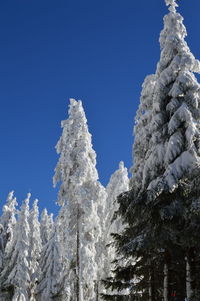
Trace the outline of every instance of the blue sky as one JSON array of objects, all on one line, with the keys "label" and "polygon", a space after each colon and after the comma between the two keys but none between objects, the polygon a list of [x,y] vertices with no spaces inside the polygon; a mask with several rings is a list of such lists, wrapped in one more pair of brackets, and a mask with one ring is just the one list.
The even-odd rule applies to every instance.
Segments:
[{"label": "blue sky", "polygon": [[[167,10],[163,0],[140,1],[132,0],[26,0],[0,0],[0,39],[1,43],[0,52],[0,137],[1,141],[0,154],[1,161],[0,170],[0,199],[3,204],[9,190],[14,190],[20,204],[25,197],[27,192],[32,192],[32,198],[39,198],[41,210],[46,206],[49,211],[58,212],[55,203],[57,192],[52,186],[52,179],[56,163],[58,158],[55,151],[55,146],[61,134],[60,121],[67,118],[67,106],[71,97],[82,100],[87,117],[90,131],[93,137],[94,148],[97,153],[97,164],[100,180],[105,185],[108,181],[110,176],[118,167],[119,160],[123,160],[129,169],[131,165],[132,131],[135,113],[138,105],[142,82],[147,74],[154,73],[160,53],[158,40],[160,31],[163,26],[163,17]],[[200,59],[199,20],[200,0],[181,0],[179,10],[184,17],[188,33],[187,41],[194,55]]]}]

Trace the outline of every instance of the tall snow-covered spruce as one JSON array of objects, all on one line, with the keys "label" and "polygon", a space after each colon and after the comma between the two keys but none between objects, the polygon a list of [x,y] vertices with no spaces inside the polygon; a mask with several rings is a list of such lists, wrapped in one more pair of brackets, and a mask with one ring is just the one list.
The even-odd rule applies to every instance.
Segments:
[{"label": "tall snow-covered spruce", "polygon": [[42,245],[43,247],[49,240],[51,236],[51,234],[53,227],[54,223],[53,218],[53,214],[48,215],[47,209],[46,208],[42,211],[41,215],[40,226],[41,239]]},{"label": "tall snow-covered spruce", "polygon": [[160,194],[163,190],[172,191],[176,188],[180,180],[196,177],[200,169],[200,87],[194,75],[194,72],[200,72],[200,64],[191,53],[189,48],[185,40],[187,34],[183,22],[183,18],[180,14],[176,12],[177,3],[173,0],[166,0],[166,3],[169,7],[170,13],[164,17],[164,28],[161,32],[160,37],[161,55],[155,75],[148,76],[144,83],[141,97],[141,101],[136,118],[136,124],[134,130],[135,137],[133,151],[134,164],[132,170],[133,175],[131,185],[141,191],[146,189],[150,191],[154,197]]},{"label": "tall snow-covered spruce", "polygon": [[128,225],[121,235],[116,235],[116,245],[119,253],[130,263],[132,258],[135,262],[124,267],[119,265],[115,272],[115,283],[111,283],[111,287],[120,289],[126,282],[132,285],[130,294],[152,301],[160,300],[164,297],[164,301],[169,301],[174,294],[181,300],[187,295],[190,301],[199,299],[199,276],[196,267],[199,263],[199,245],[197,237],[199,217],[192,212],[193,205],[198,205],[194,197],[199,198],[199,190],[196,184],[200,169],[200,86],[194,74],[200,72],[200,64],[191,53],[185,39],[187,35],[182,16],[176,11],[178,5],[175,0],[165,0],[166,4],[169,8],[169,12],[164,18],[164,28],[161,32],[160,37],[161,55],[155,74],[149,76],[145,79],[142,90],[139,108],[137,112],[134,133],[132,177],[130,183],[131,190],[118,198],[119,206],[119,215]]},{"label": "tall snow-covered spruce", "polygon": [[67,297],[65,293],[64,280],[64,276],[67,271],[64,271],[62,252],[58,230],[55,224],[51,232],[51,236],[47,243],[43,247],[40,260],[40,271],[41,271],[39,275],[37,288],[35,290],[36,301],[48,301],[52,300],[63,301],[67,300]]},{"label": "tall snow-covered spruce", "polygon": [[104,227],[103,221],[106,193],[104,188],[98,181],[98,174],[96,168],[96,155],[92,147],[91,136],[88,130],[87,122],[81,101],[70,99],[69,114],[69,118],[61,123],[63,130],[62,135],[56,147],[57,151],[60,156],[58,163],[55,170],[54,185],[61,182],[58,198],[58,203],[62,206],[57,221],[58,225],[62,232],[63,248],[63,255],[66,268],[69,272],[65,282],[70,300],[84,301],[82,300],[94,301],[97,299],[99,278],[101,278],[102,258],[103,227]]},{"label": "tall snow-covered spruce", "polygon": [[30,238],[29,215],[29,204],[30,194],[28,194],[26,198],[21,207],[21,211],[19,213],[19,218],[14,231],[14,235],[11,244],[8,244],[6,248],[6,263],[0,277],[5,280],[0,284],[4,290],[9,292],[11,300],[16,301],[21,300],[26,301],[30,300],[30,267],[29,255],[30,245]]},{"label": "tall snow-covered spruce", "polygon": [[7,264],[7,251],[12,244],[13,243],[16,224],[16,211],[17,202],[15,197],[14,199],[14,193],[12,190],[8,195],[6,203],[3,207],[2,211],[2,215],[0,218],[0,271],[0,300],[3,300],[7,298],[12,295],[12,290],[10,291],[9,287],[4,288],[6,287],[2,284],[5,282],[5,275],[2,274],[2,272],[5,268]]},{"label": "tall snow-covered spruce", "polygon": [[11,243],[13,239],[13,234],[16,223],[16,210],[17,202],[15,197],[14,196],[14,191],[11,191],[8,195],[6,203],[3,207],[2,211],[2,215],[0,218],[0,224],[1,228],[0,237],[0,270],[3,269],[4,263],[5,250],[8,243],[11,244]]},{"label": "tall snow-covered spruce", "polygon": [[127,168],[125,168],[124,163],[125,162],[120,162],[119,167],[119,169],[114,172],[110,178],[110,180],[106,188],[107,195],[106,206],[106,226],[107,232],[106,230],[107,236],[106,234],[105,244],[108,248],[106,256],[104,272],[105,276],[108,277],[109,275],[109,271],[111,270],[111,266],[112,262],[116,258],[116,254],[114,246],[112,246],[112,238],[111,234],[114,233],[118,233],[122,231],[123,227],[123,226],[120,219],[115,219],[114,216],[115,213],[118,209],[117,197],[122,193],[128,191],[129,187],[129,181]]},{"label": "tall snow-covered spruce", "polygon": [[[105,288],[108,288],[107,284],[113,276],[112,270],[114,270],[115,266],[114,262],[119,258],[114,245],[113,242],[112,234],[119,233],[123,230],[124,226],[120,218],[115,218],[115,214],[117,211],[119,206],[117,202],[117,197],[124,192],[128,191],[129,187],[129,181],[127,168],[125,168],[124,163],[120,161],[119,167],[112,175],[106,188],[107,195],[106,204],[106,212],[107,214],[105,219],[106,223],[105,249],[105,255],[103,281],[105,289],[103,294],[103,298],[105,299],[111,296],[111,298],[116,295],[116,291],[112,292]],[[125,291],[122,291],[121,294],[125,294]]]},{"label": "tall snow-covered spruce", "polygon": [[41,239],[40,226],[39,219],[38,221],[39,215],[38,200],[36,199],[33,204],[33,208],[30,212],[29,220],[30,234],[30,239],[29,256],[29,260],[30,278],[31,282],[30,284],[31,294],[31,298],[34,298],[35,289],[36,287],[36,283],[38,280],[40,272],[39,262],[42,248],[42,243]]}]

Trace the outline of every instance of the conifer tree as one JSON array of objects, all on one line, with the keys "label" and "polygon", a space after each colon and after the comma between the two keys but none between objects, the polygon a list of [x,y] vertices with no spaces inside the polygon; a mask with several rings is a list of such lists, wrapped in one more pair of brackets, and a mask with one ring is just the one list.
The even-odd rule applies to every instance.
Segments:
[{"label": "conifer tree", "polygon": [[53,221],[53,216],[51,213],[49,216],[46,208],[42,211],[41,215],[40,224],[40,229],[42,245],[43,246],[49,241],[51,234],[51,230],[52,232],[54,222]]},{"label": "conifer tree", "polygon": [[117,197],[122,193],[129,190],[129,181],[127,168],[124,167],[124,163],[120,162],[118,171],[117,169],[110,178],[109,182],[106,188],[107,195],[106,204],[106,214],[107,212],[106,221],[106,232],[107,234],[105,238],[105,244],[107,247],[105,259],[105,264],[104,273],[107,278],[111,269],[111,265],[113,260],[115,259],[116,255],[114,246],[112,244],[112,233],[118,233],[122,231],[123,227],[123,226],[120,219],[115,219],[114,216],[115,213],[118,209]]},{"label": "conifer tree", "polygon": [[[81,101],[70,99],[69,118],[61,123],[63,130],[62,135],[56,147],[57,151],[60,155],[58,163],[55,170],[54,185],[61,180],[58,198],[58,203],[62,206],[57,223],[62,227],[62,235],[63,243],[64,261],[67,265],[69,272],[68,278],[66,280],[66,285],[70,294],[70,300],[76,300],[81,301],[86,300],[91,301],[95,300],[96,296],[95,286],[98,282],[101,276],[102,248],[103,219],[105,199],[106,194],[104,189],[98,181],[98,174],[96,168],[96,155],[92,147],[91,136],[88,130],[87,122]],[[100,216],[102,223],[100,225]]]},{"label": "conifer tree", "polygon": [[145,81],[141,97],[141,102],[136,116],[135,137],[133,152],[134,162],[133,170],[132,186],[137,187],[139,191],[147,189],[152,193],[154,197],[163,191],[173,191],[181,180],[195,177],[199,169],[199,149],[200,133],[199,120],[200,116],[199,103],[200,98],[199,91],[199,85],[194,75],[194,72],[200,72],[199,63],[191,53],[189,48],[185,40],[187,34],[183,22],[182,16],[176,12],[176,1],[166,0],[166,3],[169,7],[170,13],[164,17],[164,28],[161,32],[160,37],[161,55],[160,60],[157,66],[156,74],[149,77]]},{"label": "conifer tree", "polygon": [[[195,287],[197,287],[197,277],[192,266],[191,262],[198,262],[198,244],[194,242],[199,218],[192,216],[191,212],[192,204],[191,189],[189,188],[199,173],[200,161],[200,128],[199,124],[200,118],[200,87],[193,73],[200,71],[199,63],[191,53],[185,40],[186,34],[182,16],[176,10],[177,4],[175,0],[165,0],[170,12],[164,18],[164,28],[160,35],[161,55],[155,75],[148,76],[144,82],[141,97],[141,101],[136,118],[136,124],[134,129],[135,139],[133,149],[134,164],[132,170],[133,176],[131,180],[131,191],[119,197],[119,214],[128,225],[122,234],[116,234],[115,239],[118,252],[127,259],[127,265],[123,267],[119,265],[115,271],[115,282],[110,286],[120,290],[128,283],[132,283],[131,293],[136,297],[139,292],[141,300],[161,300],[162,296],[167,301],[174,295],[181,300],[187,295],[189,300],[198,299],[197,293],[192,290],[194,279],[191,275],[195,275]],[[188,280],[190,285],[185,285],[185,272]],[[184,232],[190,234],[184,240]],[[197,198],[199,192],[194,187]],[[130,264],[135,257],[135,264]]]},{"label": "conifer tree", "polygon": [[3,277],[2,272],[6,265],[6,251],[12,243],[14,236],[15,229],[16,223],[16,207],[17,205],[16,198],[13,197],[14,192],[13,191],[8,194],[8,195],[6,203],[3,207],[2,210],[2,215],[0,219],[0,231],[1,229],[0,238],[0,300],[4,301],[11,297],[13,292],[13,288],[8,289],[3,286],[3,282],[5,281],[4,275]]},{"label": "conifer tree", "polygon": [[[107,195],[106,206],[106,210],[107,214],[106,217],[106,232],[107,234],[105,238],[105,244],[106,248],[105,249],[104,276],[103,282],[105,287],[109,288],[108,282],[109,284],[113,276],[112,270],[114,270],[115,264],[113,263],[117,261],[117,253],[113,242],[112,233],[120,233],[124,227],[122,224],[121,219],[115,217],[115,214],[118,209],[117,197],[122,193],[129,190],[129,181],[127,168],[124,167],[124,163],[120,161],[119,167],[110,178],[109,182],[106,188]],[[110,297],[114,299],[119,293],[115,292],[111,292],[107,290],[101,295],[105,300]],[[126,294],[123,291],[119,294]]]},{"label": "conifer tree", "polygon": [[0,264],[0,269],[3,269],[5,250],[8,242],[10,244],[13,238],[13,234],[14,228],[16,224],[16,209],[17,203],[16,198],[13,197],[15,191],[11,191],[8,195],[6,203],[3,207],[2,212],[3,212],[1,217],[0,218],[1,229],[0,238]]},{"label": "conifer tree", "polygon": [[40,231],[40,224],[38,218],[39,217],[38,200],[36,199],[33,204],[33,208],[30,212],[29,220],[30,232],[30,238],[29,259],[29,263],[30,275],[31,285],[30,283],[32,297],[33,295],[34,297],[34,292],[36,284],[36,282],[39,276],[40,271],[39,262],[41,253],[42,245]]},{"label": "conifer tree", "polygon": [[2,282],[2,288],[9,291],[13,293],[12,300],[15,301],[20,301],[18,300],[28,301],[30,298],[30,279],[29,258],[30,238],[29,215],[29,204],[30,194],[28,194],[26,198],[21,207],[17,224],[14,232],[13,239],[10,245],[8,244],[6,248],[6,263],[3,270],[1,274]]},{"label": "conifer tree", "polygon": [[[194,72],[199,72],[199,63],[191,53],[185,41],[186,32],[181,15],[176,12],[176,1],[165,1],[169,7],[170,13],[164,19],[164,28],[160,35],[161,53],[161,59],[157,66],[156,74],[150,77],[147,85],[142,93],[141,102],[136,118],[134,152],[134,163],[132,185],[133,189],[137,188],[140,193],[147,189],[148,195],[148,201],[154,200],[159,201],[158,196],[164,193],[173,192],[183,182],[189,183],[194,179],[199,172],[200,146],[200,129],[199,125],[200,115],[200,102],[199,85],[194,75]],[[161,210],[164,219],[167,211],[168,218],[173,219],[180,208],[180,200],[176,204],[172,201],[167,210],[163,202]],[[148,96],[144,95],[149,87],[150,92]],[[165,264],[165,271],[169,271],[169,267]],[[187,266],[189,270],[189,261],[187,261]],[[166,277],[165,282],[169,275],[165,273]],[[173,200],[173,194],[169,197]],[[180,213],[178,218],[181,220]],[[169,259],[168,255],[164,257]]]},{"label": "conifer tree", "polygon": [[59,234],[55,225],[52,231],[51,236],[47,243],[44,246],[41,255],[40,264],[40,268],[41,272],[38,281],[38,285],[36,289],[36,301],[48,301],[50,300],[65,301],[67,297],[65,293],[64,280],[64,274],[61,249]]}]

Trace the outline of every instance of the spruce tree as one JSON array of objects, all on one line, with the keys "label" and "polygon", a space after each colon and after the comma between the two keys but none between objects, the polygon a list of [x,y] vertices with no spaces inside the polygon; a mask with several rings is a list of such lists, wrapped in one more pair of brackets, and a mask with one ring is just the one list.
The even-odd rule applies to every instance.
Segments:
[{"label": "spruce tree", "polygon": [[31,293],[32,299],[34,296],[36,284],[36,283],[38,279],[40,272],[39,262],[42,248],[42,245],[40,231],[40,224],[38,219],[39,217],[38,200],[36,199],[33,204],[33,208],[30,212],[29,220],[30,234],[30,238],[29,259],[29,264],[31,283],[30,285],[31,289]]},{"label": "spruce tree", "polygon": [[132,187],[137,187],[139,191],[148,190],[152,193],[153,198],[163,191],[173,191],[177,186],[180,180],[191,179],[195,177],[199,170],[199,150],[200,132],[199,121],[200,117],[199,102],[200,97],[199,92],[199,85],[194,75],[194,72],[200,72],[199,63],[191,53],[185,39],[187,35],[182,16],[176,12],[176,1],[166,0],[166,3],[169,7],[170,13],[164,17],[164,28],[161,32],[160,37],[161,55],[155,75],[148,77],[145,81],[141,97],[141,101],[136,118],[136,125],[134,130],[135,136],[133,151],[134,165],[132,169],[133,174],[132,183]]},{"label": "spruce tree", "polygon": [[86,300],[91,301],[96,300],[98,282],[101,277],[102,261],[102,248],[103,250],[102,240],[104,223],[103,219],[106,191],[98,181],[98,174],[96,168],[96,155],[92,147],[91,136],[88,130],[87,122],[81,101],[70,99],[69,118],[61,123],[63,130],[62,135],[56,147],[57,151],[60,155],[58,163],[55,170],[54,185],[61,180],[58,198],[58,202],[62,207],[57,222],[60,228],[62,228],[63,251],[64,261],[69,272],[66,282],[71,300],[76,300],[81,301]]},{"label": "spruce tree", "polygon": [[40,221],[40,229],[42,245],[43,246],[49,241],[51,234],[51,230],[52,232],[54,222],[53,221],[53,216],[51,213],[49,216],[46,208],[42,211]]},{"label": "spruce tree", "polygon": [[[189,300],[197,300],[199,295],[197,288],[198,284],[198,275],[195,270],[193,262],[199,263],[199,247],[196,238],[198,226],[198,214],[193,215],[192,210],[193,204],[198,196],[198,190],[194,183],[199,172],[200,154],[200,128],[199,124],[200,116],[200,102],[199,85],[193,73],[200,71],[199,63],[191,53],[185,40],[186,34],[182,16],[176,11],[177,3],[173,0],[165,0],[170,12],[164,18],[164,28],[160,35],[161,55],[155,75],[148,76],[143,85],[140,104],[136,118],[136,124],[134,129],[135,139],[133,149],[133,161],[131,185],[131,190],[118,198],[119,206],[118,213],[124,222],[128,225],[121,234],[116,234],[115,239],[117,250],[126,260],[126,266],[118,265],[115,271],[115,281],[110,283],[110,287],[120,290],[129,283],[130,296],[139,297],[143,300],[161,300],[163,295],[164,301],[169,301],[173,296],[181,300],[187,295]],[[192,197],[192,186],[194,190]]]},{"label": "spruce tree", "polygon": [[13,293],[13,288],[11,285],[10,288],[6,287],[6,289],[3,285],[5,278],[2,272],[5,268],[7,261],[6,255],[10,245],[12,245],[12,244],[14,237],[15,230],[16,224],[16,214],[17,212],[16,207],[17,205],[16,198],[13,197],[14,193],[13,191],[8,194],[8,195],[6,203],[3,207],[2,210],[2,215],[0,218],[0,226],[1,230],[0,237],[0,300],[5,301],[10,297],[10,299]]},{"label": "spruce tree", "polygon": [[112,233],[118,233],[122,231],[123,227],[120,219],[115,219],[115,213],[118,209],[117,197],[123,192],[128,191],[129,187],[129,181],[127,168],[124,167],[124,163],[120,161],[119,169],[114,172],[110,178],[109,182],[106,188],[107,195],[106,204],[106,226],[105,247],[106,245],[105,252],[104,273],[104,277],[112,276],[111,269],[112,271],[112,263],[116,257],[116,252],[115,248],[113,244]]},{"label": "spruce tree", "polygon": [[121,227],[122,227],[121,222],[120,220],[115,220],[114,218],[114,214],[118,209],[118,204],[116,201],[117,198],[120,194],[129,190],[129,181],[127,168],[124,166],[124,162],[121,161],[119,164],[119,168],[111,175],[109,182],[106,188],[107,195],[106,206],[106,210],[107,214],[106,219],[106,228],[109,229],[108,234],[108,238],[109,236],[108,243],[110,239],[110,234],[113,232],[119,232]]},{"label": "spruce tree", "polygon": [[26,301],[30,300],[30,270],[29,268],[30,264],[29,260],[30,238],[29,215],[29,204],[30,194],[28,194],[27,197],[23,203],[20,210],[19,215],[18,221],[16,226],[11,244],[8,244],[6,250],[6,263],[3,270],[1,274],[2,282],[2,288],[6,291],[11,292],[11,296],[13,301],[17,301],[21,300]]},{"label": "spruce tree", "polygon": [[1,231],[0,236],[0,269],[2,269],[4,264],[4,259],[5,251],[7,244],[12,242],[13,238],[13,233],[16,223],[16,209],[17,203],[16,198],[12,197],[14,196],[14,191],[11,191],[8,195],[6,203],[3,207],[2,211],[2,215],[0,218]]},{"label": "spruce tree", "polygon": [[40,275],[38,280],[38,284],[36,290],[36,301],[45,301],[54,300],[63,301],[68,300],[66,295],[64,283],[64,274],[61,248],[59,234],[57,229],[55,225],[52,231],[51,236],[47,243],[43,247],[40,259]]}]

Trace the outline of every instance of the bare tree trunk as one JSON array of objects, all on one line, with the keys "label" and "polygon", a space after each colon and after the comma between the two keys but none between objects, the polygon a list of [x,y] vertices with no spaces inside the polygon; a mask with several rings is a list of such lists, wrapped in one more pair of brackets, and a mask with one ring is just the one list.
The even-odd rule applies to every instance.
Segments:
[{"label": "bare tree trunk", "polygon": [[151,275],[150,273],[149,280],[149,301],[153,301],[152,298],[152,286],[151,279]]},{"label": "bare tree trunk", "polygon": [[186,258],[186,293],[188,301],[189,301],[192,295],[192,286],[191,271],[191,267],[188,256]]},{"label": "bare tree trunk", "polygon": [[97,279],[95,282],[95,287],[96,297],[96,301],[99,301],[99,282]]},{"label": "bare tree trunk", "polygon": [[79,205],[77,205],[77,234],[76,232],[77,236],[77,244],[76,257],[77,255],[76,262],[76,272],[77,284],[76,293],[77,297],[77,301],[81,301],[80,290],[81,281],[80,276],[80,226],[79,228],[80,220],[80,212]]},{"label": "bare tree trunk", "polygon": [[168,291],[169,275],[168,267],[166,263],[164,266],[164,276],[163,291],[163,295],[164,301],[168,301],[168,294],[169,296]]},{"label": "bare tree trunk", "polygon": [[149,273],[149,301],[154,301],[155,299],[155,289],[154,285],[155,287],[154,278],[154,272],[153,267],[151,264],[151,269]]}]

